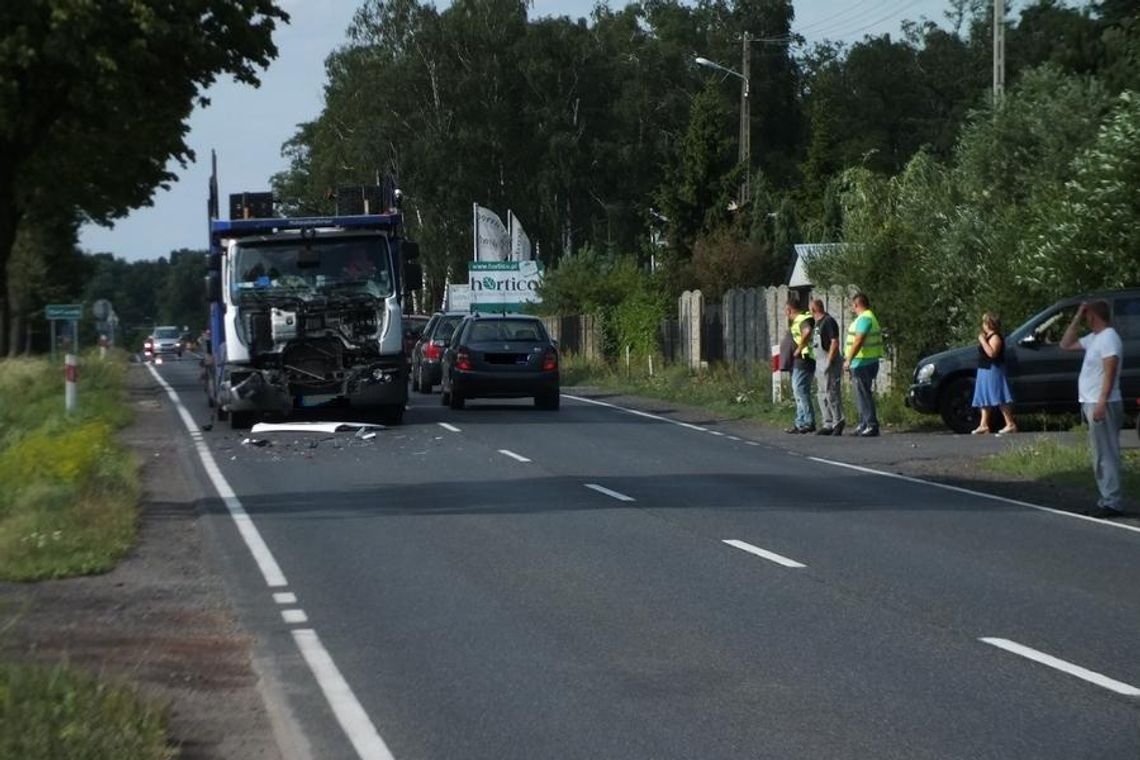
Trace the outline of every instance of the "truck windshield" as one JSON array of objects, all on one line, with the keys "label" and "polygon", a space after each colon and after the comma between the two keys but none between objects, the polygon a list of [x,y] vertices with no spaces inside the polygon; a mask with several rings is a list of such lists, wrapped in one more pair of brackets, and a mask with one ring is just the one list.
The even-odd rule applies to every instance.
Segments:
[{"label": "truck windshield", "polygon": [[314,239],[248,243],[237,246],[232,271],[232,286],[238,294],[247,295],[280,293],[303,298],[334,294],[365,294],[377,298],[390,297],[393,288],[386,239],[379,237],[357,238],[318,238]]}]

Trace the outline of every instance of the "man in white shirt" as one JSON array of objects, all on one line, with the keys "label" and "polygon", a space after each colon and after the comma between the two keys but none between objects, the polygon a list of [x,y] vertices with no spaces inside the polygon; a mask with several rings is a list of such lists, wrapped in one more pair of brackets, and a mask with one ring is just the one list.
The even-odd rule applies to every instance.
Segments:
[{"label": "man in white shirt", "polygon": [[[1110,518],[1122,515],[1120,431],[1123,423],[1123,402],[1120,387],[1121,364],[1123,351],[1121,338],[1111,325],[1109,306],[1104,300],[1082,303],[1060,342],[1065,350],[1083,350],[1085,354],[1078,382],[1079,400],[1084,418],[1089,426],[1089,438],[1094,472],[1101,497],[1096,509],[1085,513],[1098,518]],[[1092,332],[1078,339],[1077,331],[1083,317]]]}]

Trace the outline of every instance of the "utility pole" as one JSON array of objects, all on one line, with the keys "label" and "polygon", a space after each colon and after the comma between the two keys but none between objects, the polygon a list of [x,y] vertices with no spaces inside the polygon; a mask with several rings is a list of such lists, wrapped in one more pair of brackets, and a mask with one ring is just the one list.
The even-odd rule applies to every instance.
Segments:
[{"label": "utility pole", "polygon": [[994,0],[993,54],[993,96],[995,105],[1000,101],[1004,94],[1005,74],[1005,0]]},{"label": "utility pole", "polygon": [[750,198],[750,141],[750,62],[751,54],[749,33],[745,31],[742,38],[741,103],[739,146],[739,163],[743,168],[743,172],[737,206],[743,208]]}]

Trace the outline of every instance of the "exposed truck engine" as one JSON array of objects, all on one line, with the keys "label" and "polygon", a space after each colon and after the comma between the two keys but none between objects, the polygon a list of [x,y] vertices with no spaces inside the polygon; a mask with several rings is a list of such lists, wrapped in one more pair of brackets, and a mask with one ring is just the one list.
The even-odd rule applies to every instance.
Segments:
[{"label": "exposed truck engine", "polygon": [[392,425],[401,422],[407,399],[407,361],[404,354],[402,317],[404,296],[422,285],[416,244],[403,238],[402,220],[392,188],[343,188],[338,195],[338,214],[328,217],[283,218],[274,216],[272,195],[253,192],[230,197],[230,220],[217,219],[216,183],[211,182],[210,253],[207,278],[211,340],[205,375],[207,396],[219,420],[228,418],[234,427],[244,427],[261,415],[286,416],[299,407],[335,403],[360,407]]}]

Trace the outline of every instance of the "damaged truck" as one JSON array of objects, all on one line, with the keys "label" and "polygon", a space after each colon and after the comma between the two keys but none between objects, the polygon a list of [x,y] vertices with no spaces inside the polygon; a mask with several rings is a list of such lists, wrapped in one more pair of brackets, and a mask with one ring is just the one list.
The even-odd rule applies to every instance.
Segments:
[{"label": "damaged truck", "polygon": [[402,422],[408,391],[402,320],[404,300],[423,286],[418,245],[405,238],[395,185],[343,188],[336,193],[337,212],[330,217],[276,217],[272,193],[246,193],[229,196],[229,220],[218,219],[216,172],[211,179],[209,211],[210,247],[206,283],[211,338],[204,373],[207,398],[219,420],[228,419],[234,428],[246,427],[262,416],[287,416],[297,408],[330,404],[357,406],[389,425]]}]

